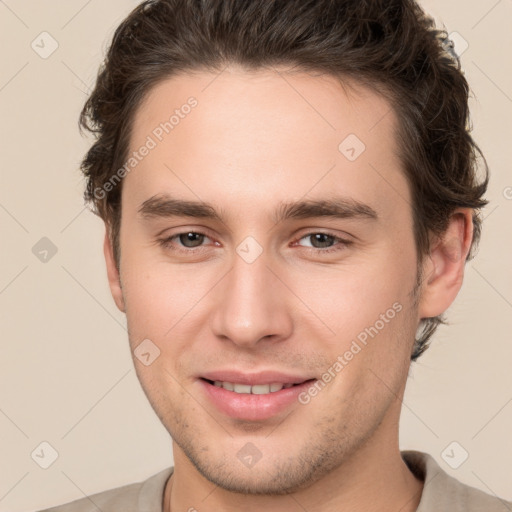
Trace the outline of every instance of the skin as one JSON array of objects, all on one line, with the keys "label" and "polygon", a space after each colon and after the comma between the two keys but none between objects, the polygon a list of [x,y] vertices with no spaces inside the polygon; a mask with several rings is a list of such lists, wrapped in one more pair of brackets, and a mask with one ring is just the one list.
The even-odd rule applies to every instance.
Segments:
[{"label": "skin", "polygon": [[[398,443],[399,415],[418,321],[444,312],[458,294],[472,233],[471,210],[456,210],[443,237],[433,240],[431,252],[422,262],[423,280],[416,290],[417,264],[409,187],[401,169],[394,138],[397,120],[385,99],[355,83],[346,88],[333,78],[276,70],[246,71],[231,65],[219,75],[206,72],[187,73],[167,79],[149,91],[132,124],[131,151],[140,147],[157,125],[194,95],[199,104],[123,179],[119,270],[116,266],[107,229],[104,247],[110,286],[116,305],[127,314],[131,350],[148,338],[160,349],[160,356],[148,367],[133,357],[138,377],[153,408],[173,438],[175,470],[165,489],[164,510],[235,511],[335,511],[416,511],[424,484],[413,476],[401,458]],[[203,393],[197,376],[207,371],[230,368],[249,373],[267,369],[319,378],[351,345],[352,341],[397,302],[403,308],[307,405],[296,403],[266,421],[237,420],[220,412]],[[375,211],[378,219],[313,217],[275,222],[272,215],[282,202],[330,199],[337,196],[364,203]],[[165,194],[176,198],[210,203],[223,219],[140,215],[141,205],[150,198]],[[348,134],[356,134],[367,148],[354,162],[349,161],[337,148]],[[238,255],[235,248],[248,236],[254,237],[264,252],[250,264]],[[240,462],[236,453],[250,441],[263,454],[251,469]],[[177,236],[165,247],[159,240],[187,232],[205,233],[198,247],[188,247]],[[317,232],[326,232],[351,243],[328,237],[323,246],[314,245]]]}]

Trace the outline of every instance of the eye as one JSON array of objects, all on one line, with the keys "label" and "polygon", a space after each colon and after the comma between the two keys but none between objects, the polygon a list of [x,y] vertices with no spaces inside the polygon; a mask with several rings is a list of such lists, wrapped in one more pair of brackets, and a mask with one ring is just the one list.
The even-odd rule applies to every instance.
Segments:
[{"label": "eye", "polygon": [[[295,243],[308,251],[324,254],[342,250],[353,242],[343,239],[338,236],[331,233],[321,232],[311,232],[298,239]],[[187,253],[192,253],[198,250],[205,248],[208,242],[218,244],[204,233],[193,231],[187,231],[185,232],[177,233],[158,241],[161,246],[167,249],[178,252]]]},{"label": "eye", "polygon": [[163,247],[179,251],[183,251],[187,252],[187,249],[193,249],[202,246],[204,241],[207,240],[211,241],[211,239],[203,233],[191,231],[179,233],[158,241]]},{"label": "eye", "polygon": [[[309,233],[299,239],[297,243],[303,247],[313,250],[317,252],[328,253],[344,249],[348,245],[352,243],[351,241],[343,239],[331,233],[319,232]],[[309,241],[309,243],[303,244],[299,243],[302,241]]]}]

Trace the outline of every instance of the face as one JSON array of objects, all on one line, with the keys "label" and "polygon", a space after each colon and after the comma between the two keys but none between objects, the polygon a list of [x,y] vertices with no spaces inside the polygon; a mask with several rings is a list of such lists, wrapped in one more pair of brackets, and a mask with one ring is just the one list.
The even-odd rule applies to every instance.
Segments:
[{"label": "face", "polygon": [[395,118],[386,100],[360,86],[343,87],[333,78],[272,71],[247,72],[231,66],[218,76],[207,72],[175,76],[152,89],[134,119],[130,150],[138,152],[137,162],[124,178],[120,238],[120,289],[112,288],[118,306],[126,312],[132,350],[145,356],[133,358],[139,379],[152,406],[172,436],[179,454],[184,454],[202,475],[222,488],[250,493],[278,494],[305,486],[341,465],[373,440],[395,440],[399,410],[396,398],[402,394],[419,317],[414,295],[417,267],[409,189],[396,153]]}]

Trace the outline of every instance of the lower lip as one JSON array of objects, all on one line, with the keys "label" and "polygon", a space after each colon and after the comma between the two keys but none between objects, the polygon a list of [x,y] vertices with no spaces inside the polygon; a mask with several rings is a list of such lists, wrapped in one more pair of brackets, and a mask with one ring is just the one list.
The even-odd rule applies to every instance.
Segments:
[{"label": "lower lip", "polygon": [[294,403],[298,403],[298,395],[312,385],[315,379],[308,380],[303,383],[288,388],[284,388],[278,391],[265,394],[259,394],[237,393],[214,385],[203,379],[198,379],[207,396],[220,411],[233,418],[251,421],[259,421],[268,419],[282,412],[287,408]]}]

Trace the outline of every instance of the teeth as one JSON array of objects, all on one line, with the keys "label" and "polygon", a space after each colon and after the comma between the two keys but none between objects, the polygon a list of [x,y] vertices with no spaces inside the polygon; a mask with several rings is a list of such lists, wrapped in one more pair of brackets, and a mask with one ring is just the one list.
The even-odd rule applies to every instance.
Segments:
[{"label": "teeth", "polygon": [[222,387],[227,390],[242,394],[266,394],[279,391],[284,388],[285,389],[292,387],[294,385],[292,383],[284,384],[280,383],[276,383],[255,385],[251,386],[251,385],[227,382],[223,381],[214,381],[214,386],[218,387]]},{"label": "teeth", "polygon": [[270,385],[266,384],[268,385],[253,385],[251,391],[252,394],[268,394],[270,391]]},{"label": "teeth", "polygon": [[243,393],[250,394],[251,392],[251,385],[241,384],[236,384],[235,382],[233,391],[237,393]]}]

